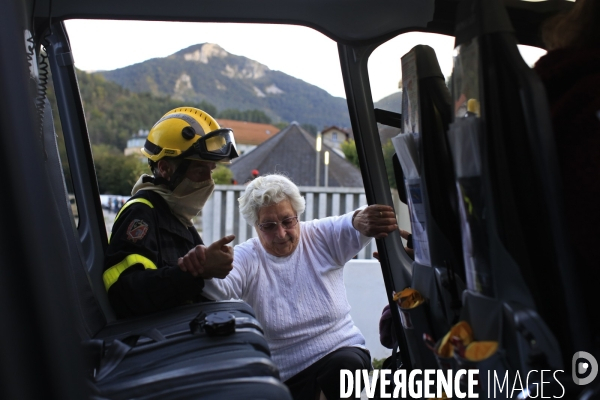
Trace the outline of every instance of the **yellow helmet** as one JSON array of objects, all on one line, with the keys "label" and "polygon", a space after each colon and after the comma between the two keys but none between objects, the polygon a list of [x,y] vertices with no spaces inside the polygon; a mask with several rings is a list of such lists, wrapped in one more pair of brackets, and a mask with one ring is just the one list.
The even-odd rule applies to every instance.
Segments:
[{"label": "yellow helmet", "polygon": [[216,120],[204,111],[191,107],[180,107],[168,112],[153,126],[141,151],[151,162],[156,162],[166,157],[210,161],[223,161],[227,162],[238,156],[233,133],[230,129],[221,129]]}]

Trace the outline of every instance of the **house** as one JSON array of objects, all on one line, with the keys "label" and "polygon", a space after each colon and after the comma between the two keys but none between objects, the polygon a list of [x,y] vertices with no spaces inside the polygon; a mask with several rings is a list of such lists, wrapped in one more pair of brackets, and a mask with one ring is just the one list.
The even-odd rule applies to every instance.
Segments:
[{"label": "house", "polygon": [[[333,148],[325,144],[320,154],[319,164],[320,178],[318,185],[316,181],[317,163],[316,138],[300,127],[298,123],[294,122],[279,133],[258,146],[254,151],[234,160],[230,167],[235,179],[240,183],[245,183],[252,178],[252,170],[258,170],[261,175],[277,172],[283,173],[299,186],[319,186],[324,186],[326,170],[328,174],[328,186],[335,187],[364,187],[360,170],[335,152]],[[324,151],[329,151],[330,162],[326,169],[324,163]]]},{"label": "house", "polygon": [[222,128],[229,128],[233,130],[239,154],[245,154],[255,149],[259,145],[270,138],[279,133],[280,129],[270,124],[249,122],[225,119],[217,119],[217,121]]},{"label": "house", "polygon": [[345,128],[340,128],[336,126],[332,126],[324,129],[321,132],[323,143],[331,148],[339,154],[343,156],[341,149],[341,143],[352,138],[351,131]]},{"label": "house", "polygon": [[[124,156],[134,155],[142,157],[140,150],[143,147],[149,132],[149,130],[140,129],[136,135],[135,135],[127,141],[127,146],[124,151]],[[145,161],[145,158],[142,160]]]}]

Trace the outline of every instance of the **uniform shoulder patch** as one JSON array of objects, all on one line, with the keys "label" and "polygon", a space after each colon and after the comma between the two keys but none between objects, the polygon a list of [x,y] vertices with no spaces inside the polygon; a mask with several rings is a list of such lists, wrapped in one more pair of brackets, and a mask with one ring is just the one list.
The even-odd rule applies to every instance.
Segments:
[{"label": "uniform shoulder patch", "polygon": [[147,223],[139,219],[134,219],[130,224],[127,229],[127,239],[135,243],[139,240],[143,239],[147,233],[149,228]]}]

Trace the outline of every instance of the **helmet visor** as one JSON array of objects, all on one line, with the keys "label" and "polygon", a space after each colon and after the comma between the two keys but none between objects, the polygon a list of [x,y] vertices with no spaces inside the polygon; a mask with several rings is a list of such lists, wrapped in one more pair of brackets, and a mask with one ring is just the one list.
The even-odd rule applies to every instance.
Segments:
[{"label": "helmet visor", "polygon": [[181,155],[182,158],[187,158],[204,160],[209,161],[230,161],[239,156],[232,130],[225,128],[216,130],[205,135],[198,139],[188,150],[184,151]]}]

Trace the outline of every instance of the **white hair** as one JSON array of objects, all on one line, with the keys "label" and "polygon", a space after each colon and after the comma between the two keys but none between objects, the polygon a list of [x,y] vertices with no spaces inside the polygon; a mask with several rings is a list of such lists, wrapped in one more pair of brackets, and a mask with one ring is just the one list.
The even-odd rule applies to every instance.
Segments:
[{"label": "white hair", "polygon": [[300,216],[305,211],[305,199],[300,194],[298,187],[288,178],[280,174],[271,174],[258,177],[248,184],[243,195],[238,200],[241,214],[249,225],[253,226],[257,223],[259,208],[279,203],[285,200],[289,200],[294,211]]}]

